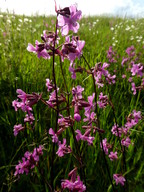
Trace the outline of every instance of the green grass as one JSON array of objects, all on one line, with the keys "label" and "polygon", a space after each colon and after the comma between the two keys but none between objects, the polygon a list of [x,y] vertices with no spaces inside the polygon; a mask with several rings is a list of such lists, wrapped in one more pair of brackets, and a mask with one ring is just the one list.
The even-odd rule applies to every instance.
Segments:
[{"label": "green grass", "polygon": [[[55,118],[55,113],[40,103],[34,107],[34,114],[37,121],[35,127],[34,134],[28,131],[20,134],[15,138],[13,134],[13,126],[17,123],[23,122],[24,114],[21,112],[15,112],[11,104],[16,97],[16,88],[21,89],[28,93],[35,92],[43,92],[43,98],[48,99],[47,90],[45,84],[45,79],[48,78],[52,79],[52,60],[39,59],[34,55],[26,50],[28,43],[34,44],[36,39],[41,41],[40,36],[45,29],[52,31],[55,30],[52,23],[57,18],[40,16],[32,17],[19,16],[1,13],[0,22],[0,94],[0,179],[1,191],[50,191],[43,177],[49,182],[50,177],[52,147],[51,138],[47,136],[46,130],[54,126]],[[90,17],[84,18],[80,21],[80,28],[78,34],[81,40],[85,40],[85,46],[83,52],[88,61],[90,66],[94,66],[97,62],[108,62],[106,50],[107,51],[111,45],[118,56],[117,63],[111,64],[110,71],[116,70],[117,79],[116,84],[109,86],[109,93],[111,93],[112,101],[115,107],[118,124],[121,126],[126,122],[125,117],[134,109],[142,111],[142,115],[144,115],[143,102],[144,104],[144,91],[139,92],[134,96],[131,90],[131,85],[127,83],[127,79],[122,79],[120,75],[127,73],[126,68],[121,67],[122,58],[126,56],[125,49],[133,44],[136,49],[137,53],[141,53],[139,62],[144,63],[144,19],[134,19],[106,17]],[[143,155],[144,149],[144,132],[143,119],[140,123],[130,134],[135,146],[130,146],[126,151],[127,172],[125,174],[128,180],[128,191],[138,192],[143,191],[144,187],[143,181],[144,173],[144,159]],[[86,174],[88,191],[92,192],[99,191],[112,191],[99,143],[99,138],[97,134],[93,147],[88,147],[84,142],[81,146],[85,164],[86,164]],[[14,172],[14,167],[23,156],[24,152],[27,150],[33,151],[33,147],[30,143],[34,144],[45,143],[46,152],[43,158],[37,169],[35,169],[33,175],[29,174],[28,176],[23,175],[19,181],[13,182],[12,176]],[[84,96],[86,99],[88,95],[92,95],[93,89],[91,77],[88,77],[86,73],[81,74],[77,74],[77,78],[75,81],[71,79],[71,75],[68,70],[69,66],[69,61],[64,61],[63,66],[69,92],[71,88],[79,84],[85,88]],[[73,167],[74,159],[70,154],[63,158],[56,158],[54,164],[55,179],[54,182],[55,188],[59,189],[61,179],[67,178],[67,175]],[[105,130],[104,138],[106,137],[117,144],[116,138],[112,136],[110,130],[114,123],[113,114],[110,105],[104,110],[99,109],[101,128]],[[64,91],[64,86],[59,63],[59,59],[56,59],[56,77],[58,85]],[[121,172],[121,161],[111,163],[107,158],[110,169],[111,175],[116,171]],[[69,129],[64,134],[69,140],[70,145],[73,149],[73,138]],[[76,65],[86,66],[83,59],[76,61]],[[106,95],[108,92],[108,88],[106,87],[98,90],[98,92],[103,91]],[[118,186],[116,191],[123,191],[122,187]],[[83,123],[75,125],[75,129]],[[44,26],[48,23],[48,27]]]}]

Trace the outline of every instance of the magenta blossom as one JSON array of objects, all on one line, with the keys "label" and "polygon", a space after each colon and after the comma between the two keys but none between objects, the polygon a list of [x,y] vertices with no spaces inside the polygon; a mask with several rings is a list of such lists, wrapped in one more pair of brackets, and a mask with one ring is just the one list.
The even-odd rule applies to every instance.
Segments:
[{"label": "magenta blossom", "polygon": [[76,137],[77,141],[81,140],[89,142],[88,143],[88,145],[92,145],[93,144],[93,140],[96,139],[94,137],[90,136],[90,131],[92,130],[87,130],[84,134],[83,136],[81,132],[81,131],[77,129],[75,132],[77,133]]},{"label": "magenta blossom", "polygon": [[52,82],[53,81],[47,78],[46,81],[47,90],[48,92],[52,90],[54,88]]},{"label": "magenta blossom", "polygon": [[124,177],[120,174],[115,174],[114,173],[113,178],[116,182],[116,185],[121,184],[123,187],[124,185],[125,180],[126,181]]},{"label": "magenta blossom", "polygon": [[41,46],[41,42],[40,44],[36,39],[35,44],[36,47],[35,48],[32,44],[28,43],[27,51],[28,50],[30,52],[36,53],[38,57],[38,58],[43,57],[45,59],[50,59],[50,56],[45,48]]},{"label": "magenta blossom", "polygon": [[76,86],[78,87],[73,87],[72,90],[73,97],[76,97],[78,99],[82,99],[82,93],[84,90],[84,88],[79,85]]},{"label": "magenta blossom", "polygon": [[142,118],[141,115],[141,111],[139,111],[133,110],[133,114],[132,114],[136,123],[138,123],[138,121]]},{"label": "magenta blossom", "polygon": [[35,119],[32,113],[29,113],[28,115],[27,113],[24,119],[24,122],[29,122],[30,124],[34,124],[33,123]]},{"label": "magenta blossom", "polygon": [[57,134],[56,135],[52,128],[49,129],[49,134],[52,135],[52,142],[54,143],[58,143],[58,139]]},{"label": "magenta blossom", "polygon": [[71,177],[71,178],[70,180],[66,179],[67,180],[62,180],[62,181],[61,185],[63,189],[68,188],[69,190],[75,192],[73,191],[81,192],[86,191],[86,187],[80,179],[80,176],[77,176],[77,168],[75,168],[69,173],[69,177]]},{"label": "magenta blossom", "polygon": [[[61,13],[58,16],[58,26],[61,27],[61,32],[62,36],[64,36],[68,34],[69,30],[71,30],[75,33],[77,33],[79,28],[79,22],[78,24],[77,20],[80,20],[82,16],[82,12],[77,10],[77,9],[76,5],[71,5],[68,9],[67,7],[67,12],[65,11],[62,15],[62,11],[61,10],[57,12]],[[65,9],[66,11],[66,8]]]},{"label": "magenta blossom", "polygon": [[143,71],[143,67],[141,63],[137,64],[133,64],[131,70],[132,76],[136,76],[135,75],[142,77],[143,76],[143,72],[141,71]]},{"label": "magenta blossom", "polygon": [[121,137],[122,133],[122,130],[118,125],[114,124],[114,126],[113,126],[111,131],[112,133],[113,134],[119,137]]},{"label": "magenta blossom", "polygon": [[84,115],[88,118],[84,118],[83,120],[84,122],[88,122],[88,125],[92,125],[93,124],[91,123],[96,121],[96,115],[93,111],[91,114],[87,113]]},{"label": "magenta blossom", "polygon": [[88,100],[89,106],[84,108],[85,110],[85,116],[90,116],[91,110],[94,110],[95,104],[94,102],[93,104],[93,101],[95,97],[95,93],[94,93],[90,96],[88,96]]},{"label": "magenta blossom", "polygon": [[117,62],[115,58],[116,54],[113,50],[112,47],[113,46],[110,46],[108,51],[107,52],[107,58],[108,58],[110,63],[116,63]]},{"label": "magenta blossom", "polygon": [[129,62],[129,58],[123,58],[121,65],[123,66],[128,60]]},{"label": "magenta blossom", "polygon": [[[64,129],[72,125],[73,123],[73,118],[72,120],[71,116],[66,117],[62,117],[64,116],[60,114],[59,115],[61,118],[58,119],[58,124],[60,128],[64,128]],[[59,129],[57,133],[58,135],[59,131]]]},{"label": "magenta blossom", "polygon": [[76,43],[76,47],[75,52],[71,52],[68,54],[68,58],[71,62],[71,65],[73,63],[76,58],[80,59],[80,57],[82,54],[82,49],[84,48],[85,42],[85,41],[78,40]]},{"label": "magenta blossom", "polygon": [[136,95],[136,87],[134,82],[131,83],[132,87],[131,90],[133,91],[133,95]]},{"label": "magenta blossom", "polygon": [[30,151],[25,152],[24,157],[22,159],[22,163],[20,160],[19,163],[20,164],[16,165],[15,170],[16,168],[14,175],[14,176],[18,176],[19,178],[19,175],[24,173],[28,174],[30,171],[30,170],[34,168],[39,160],[39,156],[43,155],[43,147],[41,144],[37,149],[36,147],[32,153],[28,152]]},{"label": "magenta blossom", "polygon": [[127,53],[129,57],[131,57],[135,56],[135,49],[133,45],[131,46],[126,49],[126,53]]},{"label": "magenta blossom", "polygon": [[71,77],[72,79],[76,79],[75,66],[75,62],[73,65],[69,67],[69,71],[71,72]]},{"label": "magenta blossom", "polygon": [[108,149],[112,147],[110,145],[107,141],[107,138],[106,138],[102,140],[102,143],[100,143],[100,147],[104,150],[105,154],[108,155]]},{"label": "magenta blossom", "polygon": [[58,151],[55,153],[60,157],[62,157],[66,154],[71,153],[71,151],[72,151],[70,146],[66,147],[66,140],[64,137],[63,142],[62,144],[60,140],[58,143],[58,147],[59,145]]},{"label": "magenta blossom", "polygon": [[100,109],[101,108],[105,108],[107,106],[108,102],[108,96],[107,95],[103,95],[102,91],[99,96],[99,101],[97,103]]},{"label": "magenta blossom", "polygon": [[124,146],[129,147],[129,146],[131,143],[131,141],[129,137],[125,138],[121,140],[121,144]]},{"label": "magenta blossom", "polygon": [[[65,42],[63,46],[62,47],[62,61],[64,61],[64,58],[68,58],[69,59],[71,63],[70,62],[70,66],[72,66],[73,63],[76,58],[80,59],[80,58],[82,54],[82,50],[85,44],[85,41],[81,40],[80,40],[77,38],[73,36],[72,39],[72,41],[70,41],[70,36],[68,36],[65,38]],[[71,68],[69,69],[73,70]]]},{"label": "magenta blossom", "polygon": [[109,157],[111,161],[116,160],[118,159],[117,152],[110,152]]},{"label": "magenta blossom", "polygon": [[14,136],[17,136],[20,131],[24,130],[24,127],[22,127],[22,124],[19,124],[14,126],[14,131],[13,129],[14,132]]}]

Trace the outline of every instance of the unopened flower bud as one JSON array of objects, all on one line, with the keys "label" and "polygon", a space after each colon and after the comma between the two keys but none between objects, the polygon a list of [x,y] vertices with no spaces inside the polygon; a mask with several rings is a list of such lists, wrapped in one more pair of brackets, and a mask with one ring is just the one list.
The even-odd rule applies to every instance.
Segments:
[{"label": "unopened flower bud", "polygon": [[78,123],[81,119],[81,116],[77,113],[74,114],[74,118]]}]

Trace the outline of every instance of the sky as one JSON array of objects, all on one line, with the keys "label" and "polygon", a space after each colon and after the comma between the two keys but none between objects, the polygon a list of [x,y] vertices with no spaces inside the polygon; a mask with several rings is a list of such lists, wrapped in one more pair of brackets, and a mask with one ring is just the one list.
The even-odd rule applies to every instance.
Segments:
[{"label": "sky", "polygon": [[[84,16],[95,15],[114,15],[126,17],[132,16],[133,17],[144,17],[144,0],[56,0],[57,4],[57,7],[63,8],[72,4],[77,4],[78,11],[79,10],[81,10]],[[0,0],[0,11],[3,12],[7,10],[8,9],[10,13],[11,11],[12,13],[13,9],[16,14],[28,15],[29,16],[37,14],[42,15],[55,15],[54,7],[55,5],[54,0]]]}]

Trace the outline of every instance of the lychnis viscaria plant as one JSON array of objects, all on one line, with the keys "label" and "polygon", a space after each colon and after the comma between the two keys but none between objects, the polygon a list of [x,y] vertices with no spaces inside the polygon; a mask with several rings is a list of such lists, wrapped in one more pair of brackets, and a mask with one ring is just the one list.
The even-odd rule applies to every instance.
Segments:
[{"label": "lychnis viscaria plant", "polygon": [[[48,137],[53,144],[51,157],[50,176],[48,181],[45,177],[44,181],[48,186],[50,191],[56,191],[56,187],[60,191],[65,191],[65,190],[82,192],[83,191],[89,191],[89,181],[87,176],[88,168],[85,161],[84,154],[82,150],[82,145],[87,145],[90,147],[95,147],[94,142],[99,144],[106,168],[110,185],[113,191],[117,191],[117,185],[121,185],[125,191],[128,187],[127,179],[125,175],[126,171],[126,153],[129,146],[134,144],[131,140],[131,130],[141,121],[142,117],[141,112],[134,109],[130,112],[122,125],[118,125],[118,118],[115,112],[115,107],[112,102],[112,95],[109,90],[110,86],[115,84],[117,80],[117,75],[110,71],[109,68],[112,63],[116,63],[116,55],[111,46],[107,52],[107,55],[109,62],[100,62],[91,67],[91,63],[88,62],[83,53],[85,43],[86,42],[74,34],[77,34],[80,26],[78,22],[82,17],[82,12],[78,10],[76,5],[72,5],[58,10],[55,4],[55,10],[57,15],[56,19],[55,32],[44,30],[41,36],[41,43],[37,39],[35,42],[35,46],[29,43],[27,49],[28,51],[36,54],[39,59],[41,57],[49,61],[48,62],[52,60],[52,73],[53,79],[46,78],[46,83],[47,91],[49,96],[48,100],[44,99],[42,93],[34,93],[29,94],[20,89],[17,89],[17,100],[12,101],[12,105],[16,111],[21,110],[25,113],[25,117],[23,123],[14,125],[14,136],[17,136],[20,132],[29,130],[33,131],[35,128],[35,119],[33,110],[33,106],[41,102],[51,111],[55,114],[55,120],[53,127],[49,127],[47,131]],[[33,143],[34,148],[31,152],[26,150],[23,157],[15,167],[14,177],[20,179],[21,174],[28,174],[37,168],[40,169],[39,165],[40,161],[45,160],[47,155],[46,141],[44,139],[39,143]],[[131,82],[133,94],[135,95],[137,90],[144,89],[143,66],[141,63],[136,63],[133,58],[135,56],[134,47],[130,47],[126,52],[128,56],[127,58],[123,58],[122,67],[125,67],[125,63],[129,62],[128,68],[129,76],[129,82]],[[84,96],[85,89],[81,85],[77,85],[69,89],[67,85],[67,80],[64,74],[62,65],[66,59],[69,60],[70,64],[68,68],[72,79],[75,80],[77,73],[85,73],[92,78],[93,90],[89,95],[87,99]],[[61,184],[59,187],[54,182],[56,176],[54,162],[58,159],[62,159],[65,155],[67,159],[73,157],[71,168],[66,175],[62,175],[63,179],[60,180]],[[106,132],[102,127],[100,117],[101,119],[100,113],[106,109],[108,105],[109,105],[113,115],[114,122],[111,131],[111,137],[115,136],[115,140],[110,140],[110,138],[105,138]],[[59,57],[59,63],[61,70],[65,91],[60,89],[56,77],[55,63],[56,57]],[[111,173],[109,165],[116,161],[120,163],[122,168],[121,170]],[[73,146],[69,143],[69,138],[66,133],[68,129],[71,132],[73,140]],[[85,67],[75,65],[77,60],[83,59],[85,63]],[[134,82],[137,77],[141,81],[140,85],[136,87]],[[105,87],[107,87],[107,94],[104,93]],[[44,177],[41,171],[38,172]],[[126,76],[122,75],[124,79]],[[99,137],[98,141],[95,140]]]}]

